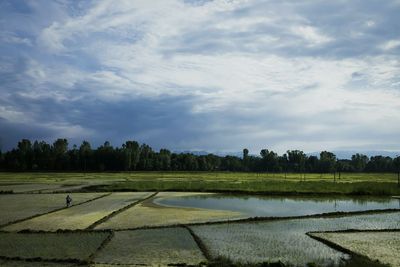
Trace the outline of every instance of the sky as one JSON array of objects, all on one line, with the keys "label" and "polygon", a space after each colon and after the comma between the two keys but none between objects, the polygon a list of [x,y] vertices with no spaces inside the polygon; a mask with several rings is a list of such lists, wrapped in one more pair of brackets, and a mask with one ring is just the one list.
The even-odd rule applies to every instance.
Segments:
[{"label": "sky", "polygon": [[70,146],[88,139],[94,147],[108,140],[116,147],[128,140],[136,140],[156,148],[167,148],[172,150],[239,151],[245,147],[254,153],[265,147],[281,153],[289,149],[298,149],[308,152],[326,150],[400,150],[400,0],[345,0],[329,1],[269,0],[217,1],[195,0],[111,0],[95,1],[37,0],[33,1],[1,0],[0,5],[0,150],[10,150],[22,138],[52,142],[57,138],[68,138]]}]

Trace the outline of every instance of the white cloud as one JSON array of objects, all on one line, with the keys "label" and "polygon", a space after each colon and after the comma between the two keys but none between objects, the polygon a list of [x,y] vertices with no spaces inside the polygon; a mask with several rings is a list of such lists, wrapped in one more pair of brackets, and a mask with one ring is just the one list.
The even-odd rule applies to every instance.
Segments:
[{"label": "white cloud", "polygon": [[400,39],[398,40],[391,40],[386,42],[382,44],[381,45],[380,47],[381,49],[386,51],[394,49],[400,47]]},{"label": "white cloud", "polygon": [[18,36],[15,34],[11,32],[1,32],[0,34],[0,38],[2,41],[3,42],[14,44],[24,44],[22,45],[32,46],[32,43],[30,39]]},{"label": "white cloud", "polygon": [[367,20],[369,21],[365,21],[367,22],[365,23],[367,27],[372,27],[376,25],[375,21],[371,20]]},{"label": "white cloud", "polygon": [[[219,118],[203,127],[212,132],[219,133],[226,129],[235,129],[239,132],[231,137],[238,144],[243,132],[260,144],[262,139],[273,139],[277,149],[302,145],[316,151],[316,146],[332,147],[355,142],[359,145],[376,142],[376,138],[366,138],[359,141],[348,135],[358,128],[367,132],[376,131],[377,127],[384,133],[400,133],[399,124],[400,96],[397,90],[400,85],[400,68],[398,55],[387,53],[400,45],[398,39],[383,42],[380,47],[383,54],[354,55],[346,56],[350,45],[340,37],[353,38],[338,30],[327,27],[308,14],[300,11],[306,3],[294,4],[286,1],[275,5],[257,1],[212,1],[199,5],[191,5],[181,1],[94,1],[87,9],[48,23],[37,37],[37,49],[46,56],[28,59],[25,68],[20,74],[25,91],[17,93],[28,98],[50,97],[59,102],[88,97],[114,103],[132,98],[156,99],[165,97],[186,97],[191,100],[190,116],[214,115]],[[379,28],[375,17],[360,24],[362,29],[352,27],[348,32],[362,32],[355,40],[368,36],[364,28]],[[234,114],[238,119],[251,118],[250,122],[241,127],[234,123],[224,124],[222,114]],[[268,125],[264,124],[264,118],[287,121]],[[3,111],[4,117],[14,120],[18,114]],[[307,137],[319,140],[305,145]],[[74,123],[76,133],[83,131]],[[146,129],[150,132],[158,132],[153,129]]]},{"label": "white cloud", "polygon": [[301,37],[305,39],[311,45],[317,45],[324,44],[328,42],[332,41],[333,38],[330,37],[325,34],[321,33],[317,28],[310,26],[298,25],[300,26],[296,26],[292,27],[292,33]]}]

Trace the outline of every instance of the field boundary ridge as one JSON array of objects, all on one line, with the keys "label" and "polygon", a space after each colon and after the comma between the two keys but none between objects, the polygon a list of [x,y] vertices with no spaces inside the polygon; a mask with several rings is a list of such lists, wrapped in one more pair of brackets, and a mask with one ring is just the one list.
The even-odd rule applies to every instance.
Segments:
[{"label": "field boundary ridge", "polygon": [[91,202],[110,195],[113,194],[110,192],[108,193],[106,193],[99,196],[82,202],[75,204],[74,204],[69,207],[63,207],[59,208],[43,213],[37,214],[21,219],[20,219],[6,223],[7,224],[0,225],[0,229],[8,226],[14,224],[29,220],[34,218],[50,214],[56,212],[66,209],[81,205]]},{"label": "field boundary ridge", "polygon": [[103,223],[111,218],[124,211],[136,205],[154,197],[158,194],[158,192],[154,192],[154,193],[142,199],[140,199],[129,204],[119,209],[114,211],[100,219],[96,221],[87,227],[86,230],[91,230],[102,223]]}]

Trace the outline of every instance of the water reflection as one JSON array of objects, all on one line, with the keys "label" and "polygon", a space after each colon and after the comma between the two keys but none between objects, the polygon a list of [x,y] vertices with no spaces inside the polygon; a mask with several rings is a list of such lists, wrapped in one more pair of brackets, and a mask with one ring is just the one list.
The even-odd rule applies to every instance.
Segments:
[{"label": "water reflection", "polygon": [[395,209],[400,208],[400,199],[372,197],[348,197],[342,196],[330,197],[290,196],[261,196],[218,194],[213,194],[209,195],[200,195],[176,197],[169,197],[157,199],[155,202],[162,205],[224,210],[238,211],[250,216],[297,216],[339,211],[343,212],[388,209]]}]

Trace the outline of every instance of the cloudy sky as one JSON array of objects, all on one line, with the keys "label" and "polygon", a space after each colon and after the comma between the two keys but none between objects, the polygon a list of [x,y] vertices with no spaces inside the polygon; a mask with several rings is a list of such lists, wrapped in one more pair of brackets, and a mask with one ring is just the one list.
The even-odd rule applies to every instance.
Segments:
[{"label": "cloudy sky", "polygon": [[175,150],[240,151],[245,146],[255,153],[262,148],[269,148],[281,153],[288,149],[300,149],[307,152],[325,150],[400,150],[400,0],[275,1],[261,0],[238,1],[174,0],[35,1],[1,0],[0,5],[0,145],[2,150],[10,149],[22,138],[45,140],[50,142],[59,137],[64,137],[77,144],[87,138],[95,147],[107,140],[118,147],[126,140],[135,140],[147,143],[157,149],[163,147]]}]

